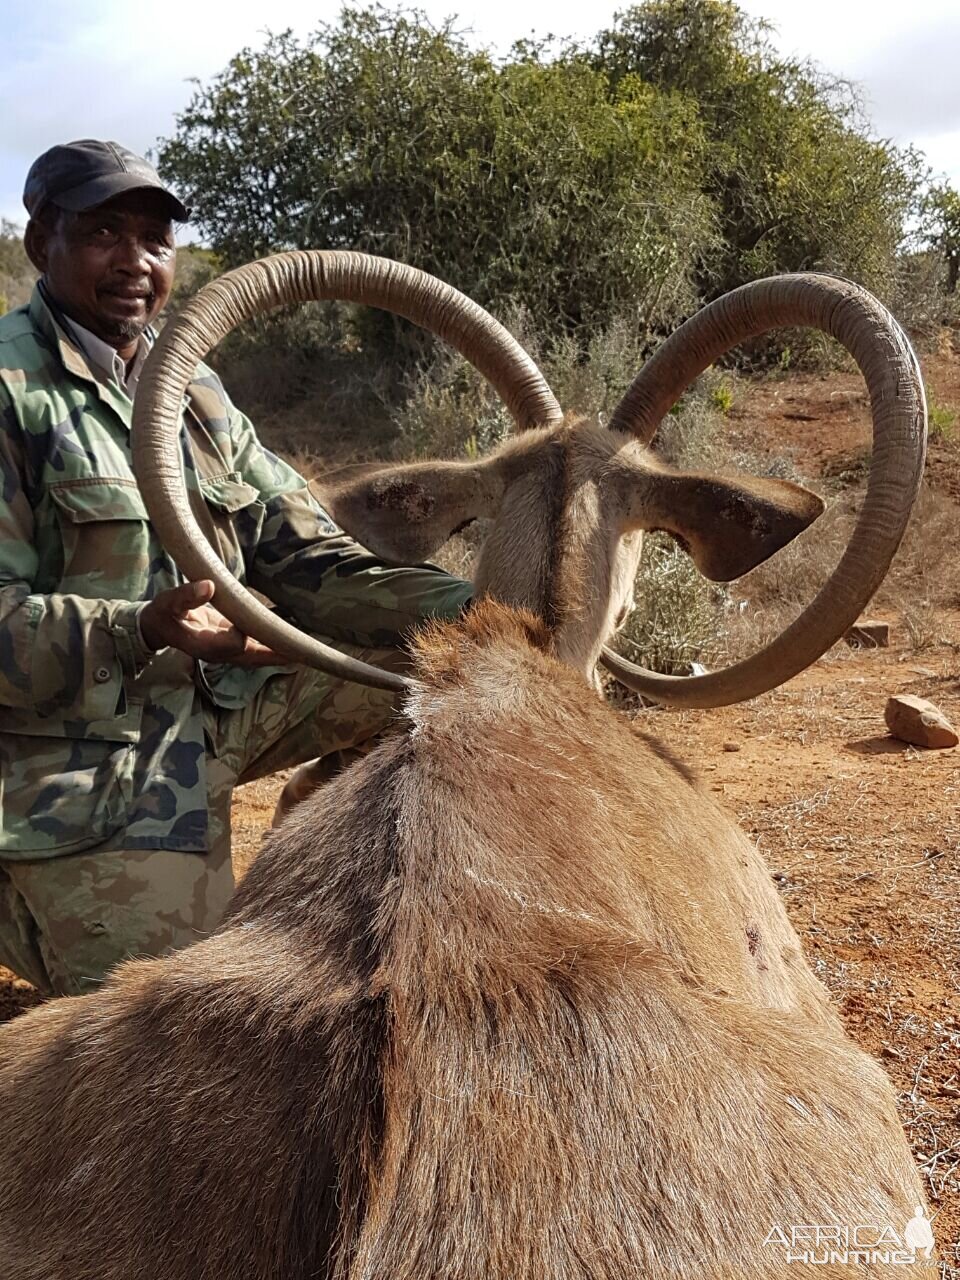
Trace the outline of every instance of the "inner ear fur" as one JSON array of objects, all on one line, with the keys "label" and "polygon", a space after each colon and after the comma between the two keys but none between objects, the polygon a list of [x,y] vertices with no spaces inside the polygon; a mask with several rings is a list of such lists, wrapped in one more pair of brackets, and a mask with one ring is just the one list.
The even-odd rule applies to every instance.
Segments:
[{"label": "inner ear fur", "polygon": [[773,555],[810,525],[825,509],[819,496],[794,483],[778,479],[747,476],[729,477],[651,470],[635,473],[627,499],[625,528],[667,531],[688,551],[701,573],[710,580],[724,582],[740,577]]},{"label": "inner ear fur", "polygon": [[430,558],[452,534],[476,518],[495,516],[503,493],[502,471],[495,456],[478,462],[432,462],[385,467],[376,465],[341,479],[335,475],[318,487],[321,504],[350,535],[376,555],[389,562],[399,564],[418,564]]}]

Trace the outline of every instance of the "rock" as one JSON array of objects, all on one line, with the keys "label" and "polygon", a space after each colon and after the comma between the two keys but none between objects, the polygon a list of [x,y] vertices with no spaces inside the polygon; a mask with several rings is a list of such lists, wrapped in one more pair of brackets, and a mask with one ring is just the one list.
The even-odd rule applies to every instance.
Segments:
[{"label": "rock", "polygon": [[912,744],[928,748],[951,748],[956,746],[960,740],[954,728],[941,711],[933,703],[915,696],[902,694],[890,697],[885,708],[885,723],[892,736]]},{"label": "rock", "polygon": [[853,648],[872,649],[889,646],[889,623],[875,620],[861,620],[845,633],[844,639],[849,646]]},{"label": "rock", "polygon": [[741,746],[740,743],[733,741],[725,741],[722,746],[722,750],[725,752],[737,752],[741,750]]}]

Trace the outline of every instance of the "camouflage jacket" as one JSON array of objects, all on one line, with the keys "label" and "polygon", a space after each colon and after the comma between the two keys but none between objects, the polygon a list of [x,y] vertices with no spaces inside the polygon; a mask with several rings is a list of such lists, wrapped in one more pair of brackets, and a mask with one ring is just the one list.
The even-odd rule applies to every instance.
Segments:
[{"label": "camouflage jacket", "polygon": [[[143,602],[184,580],[152,531],[131,467],[129,441],[132,402],[116,383],[97,375],[36,291],[28,305],[0,319],[0,858],[25,859],[59,855],[91,847],[205,850],[207,835],[203,699],[224,707],[244,705],[272,672],[200,665],[173,649],[152,656],[139,641],[136,618]],[[396,644],[400,631],[426,616],[455,616],[472,593],[469,585],[432,568],[388,568],[339,530],[313,499],[300,475],[261,445],[249,420],[232,405],[215,373],[200,364],[188,389],[181,436],[187,484],[205,532],[215,532],[222,558],[232,571],[312,632],[364,647]]]}]

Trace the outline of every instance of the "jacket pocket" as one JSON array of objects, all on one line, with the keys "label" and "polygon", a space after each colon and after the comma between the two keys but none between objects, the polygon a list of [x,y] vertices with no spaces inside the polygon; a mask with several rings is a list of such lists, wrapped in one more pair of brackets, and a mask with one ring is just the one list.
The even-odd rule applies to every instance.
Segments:
[{"label": "jacket pocket", "polygon": [[5,720],[0,736],[0,855],[10,859],[27,859],[82,851],[102,843],[125,827],[133,790],[142,705],[134,702],[123,717],[104,721],[41,718],[22,711]]},{"label": "jacket pocket", "polygon": [[49,494],[55,506],[62,544],[63,564],[58,591],[96,599],[138,600],[145,597],[152,561],[159,552],[159,546],[155,545],[145,505],[135,482],[128,477],[87,477],[49,485]]},{"label": "jacket pocket", "polygon": [[219,475],[198,478],[205,510],[198,513],[198,521],[220,557],[233,574],[241,580],[245,579],[247,559],[254,553],[265,516],[265,505],[260,501],[259,490],[243,481],[239,472],[229,472]]}]

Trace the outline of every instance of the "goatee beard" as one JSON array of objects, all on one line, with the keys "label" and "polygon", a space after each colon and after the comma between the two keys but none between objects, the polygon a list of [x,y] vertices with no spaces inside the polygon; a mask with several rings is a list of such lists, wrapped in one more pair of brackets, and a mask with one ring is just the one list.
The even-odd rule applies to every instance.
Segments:
[{"label": "goatee beard", "polygon": [[114,337],[126,343],[139,340],[147,326],[143,323],[130,320],[123,320],[115,323],[112,327]]}]

